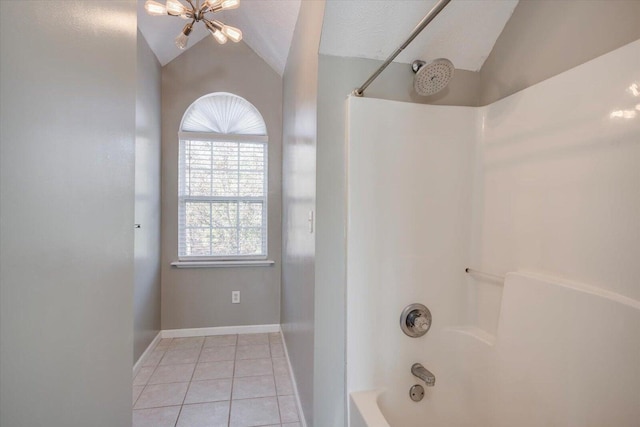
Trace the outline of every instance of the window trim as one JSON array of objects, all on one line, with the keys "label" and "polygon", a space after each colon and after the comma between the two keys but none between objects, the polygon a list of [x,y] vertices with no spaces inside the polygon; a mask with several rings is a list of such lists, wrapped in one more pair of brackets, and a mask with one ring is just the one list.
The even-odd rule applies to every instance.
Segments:
[{"label": "window trim", "polygon": [[[208,132],[180,131],[178,135],[178,207],[178,241],[177,254],[178,262],[172,262],[172,266],[180,268],[205,267],[225,267],[246,265],[263,266],[272,265],[273,261],[268,260],[269,229],[268,225],[269,217],[269,191],[269,176],[268,135],[232,134],[223,134]],[[260,143],[264,144],[264,197],[259,199],[264,201],[264,211],[266,218],[264,225],[264,255],[259,255],[192,256],[181,256],[179,243],[181,232],[184,232],[180,220],[180,209],[182,200],[180,184],[181,176],[184,167],[180,153],[186,141],[208,141],[215,142]],[[237,197],[225,196],[193,196],[202,197],[202,201],[213,200],[220,200],[255,201],[258,197],[252,196],[241,196]],[[198,265],[193,263],[202,263]]]},{"label": "window trim", "polygon": [[268,136],[266,135],[231,134],[223,134],[210,132],[179,131],[178,136],[179,140],[205,141],[226,142],[245,142],[264,143],[268,145]]}]

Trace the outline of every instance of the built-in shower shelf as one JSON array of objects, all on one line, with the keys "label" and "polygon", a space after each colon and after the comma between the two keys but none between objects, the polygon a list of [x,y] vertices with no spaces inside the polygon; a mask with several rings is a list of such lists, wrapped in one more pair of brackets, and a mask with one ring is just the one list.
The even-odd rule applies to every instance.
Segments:
[{"label": "built-in shower shelf", "polygon": [[462,326],[456,327],[449,328],[450,331],[469,336],[491,347],[495,345],[496,340],[496,336],[492,334],[481,328],[474,326]]}]

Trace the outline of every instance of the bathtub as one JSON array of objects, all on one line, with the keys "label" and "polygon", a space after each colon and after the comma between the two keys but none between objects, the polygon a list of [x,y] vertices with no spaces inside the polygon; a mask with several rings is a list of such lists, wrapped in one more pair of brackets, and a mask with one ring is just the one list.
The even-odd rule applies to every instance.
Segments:
[{"label": "bathtub", "polygon": [[351,393],[349,401],[350,427],[390,427],[386,419],[378,406],[378,398],[384,392],[381,390],[374,390],[370,391],[364,391]]}]

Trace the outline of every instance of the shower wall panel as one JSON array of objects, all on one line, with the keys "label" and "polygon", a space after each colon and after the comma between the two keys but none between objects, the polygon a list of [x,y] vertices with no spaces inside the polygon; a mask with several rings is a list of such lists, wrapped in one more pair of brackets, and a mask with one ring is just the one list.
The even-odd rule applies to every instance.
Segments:
[{"label": "shower wall panel", "polygon": [[[452,355],[448,350],[446,328],[467,323],[461,302],[466,299],[464,268],[467,262],[470,225],[471,184],[477,110],[471,107],[442,107],[354,97],[349,99],[348,187],[347,308],[347,379],[349,391],[364,390],[384,385],[392,389],[394,398],[388,404],[402,409],[396,412],[407,415],[421,409],[405,397],[413,379],[409,371],[412,364],[418,361],[428,368],[438,366],[438,374],[455,375]],[[427,335],[416,340],[402,334],[398,321],[402,308],[416,301],[429,307],[433,315],[433,326]],[[441,393],[433,395],[441,412],[433,417],[454,413],[463,393]],[[458,388],[462,385],[456,381],[442,382],[442,388]],[[407,425],[404,420],[396,420],[395,425]]]},{"label": "shower wall panel", "polygon": [[478,158],[476,213],[473,263],[487,271],[503,274],[510,271],[528,270],[581,282],[640,300],[640,228],[638,221],[640,213],[640,40],[488,106],[483,108],[481,148]]}]

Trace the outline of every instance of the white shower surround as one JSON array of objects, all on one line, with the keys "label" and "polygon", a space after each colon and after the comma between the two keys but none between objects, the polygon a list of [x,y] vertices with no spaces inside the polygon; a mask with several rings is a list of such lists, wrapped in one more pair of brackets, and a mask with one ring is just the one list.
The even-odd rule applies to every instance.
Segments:
[{"label": "white shower surround", "polygon": [[[640,225],[640,99],[630,87],[640,83],[640,40],[488,106],[479,108],[430,106],[364,98],[349,98],[347,277],[347,388],[360,407],[370,406],[362,415],[350,404],[351,427],[360,426],[358,416],[375,417],[379,407],[388,419],[361,425],[401,427],[407,425],[452,426],[634,426],[640,416],[637,400],[640,390],[640,348]],[[429,306],[434,318],[431,332],[416,340],[403,335],[398,324],[401,308],[416,301]],[[408,388],[418,380],[409,373],[413,362],[419,362],[436,374],[436,384],[419,404],[409,401]],[[498,274],[510,273],[505,285],[464,274],[467,265]]]}]

